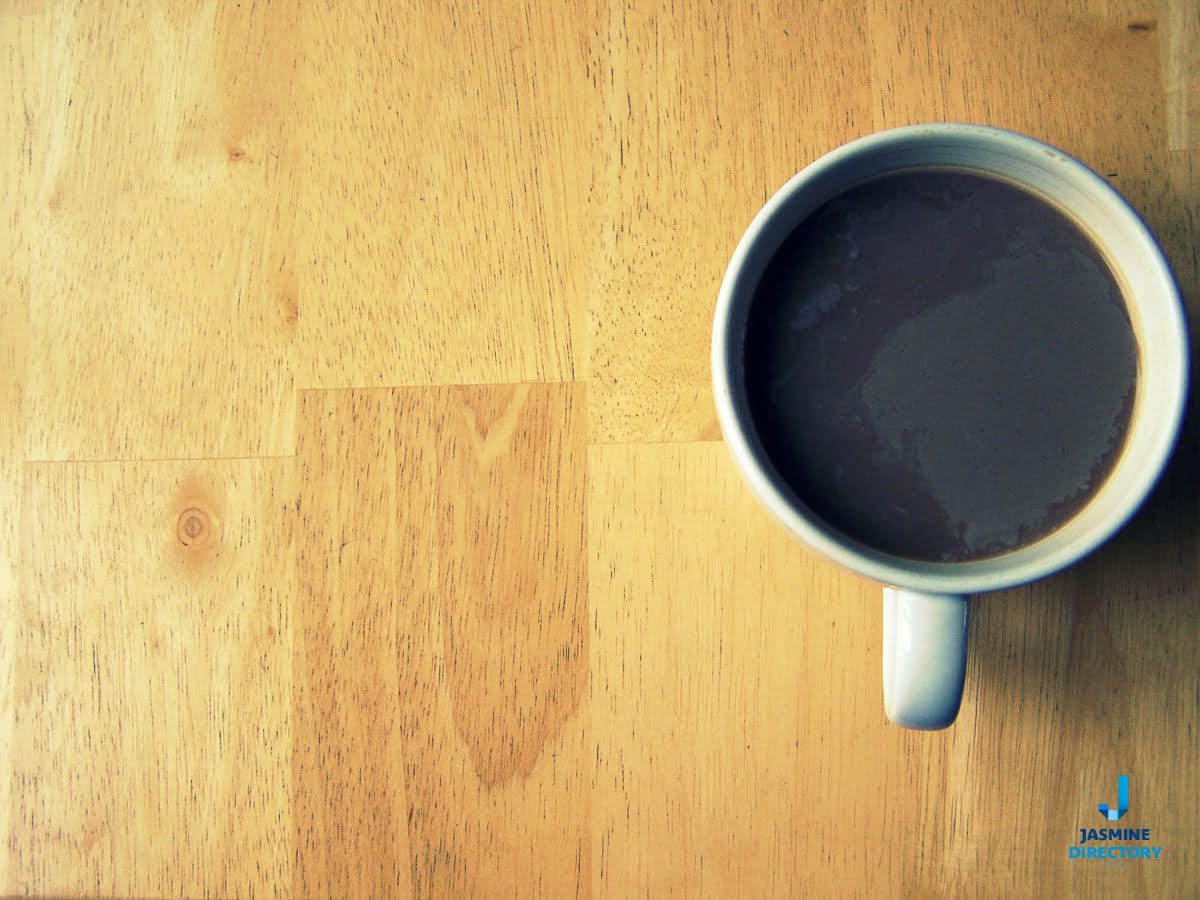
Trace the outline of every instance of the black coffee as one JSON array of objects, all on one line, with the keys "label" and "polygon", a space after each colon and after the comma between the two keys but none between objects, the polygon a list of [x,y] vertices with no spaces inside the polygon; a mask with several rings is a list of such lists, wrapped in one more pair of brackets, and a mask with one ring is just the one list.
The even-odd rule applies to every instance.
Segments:
[{"label": "black coffee", "polygon": [[877,549],[924,561],[958,561],[1000,554],[1045,536],[1073,516],[1102,484],[1120,452],[1131,414],[1137,375],[1137,346],[1119,285],[1100,252],[1071,220],[1046,201],[1003,181],[957,169],[897,172],[859,185],[819,209],[789,236],[765,273],[755,295],[745,337],[745,364],[752,423],[779,475],[812,511],[844,534]]}]

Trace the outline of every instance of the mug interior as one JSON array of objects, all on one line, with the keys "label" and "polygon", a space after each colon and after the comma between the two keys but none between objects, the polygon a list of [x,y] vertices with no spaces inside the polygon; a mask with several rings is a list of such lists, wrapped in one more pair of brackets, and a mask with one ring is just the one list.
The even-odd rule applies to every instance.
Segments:
[{"label": "mug interior", "polygon": [[[739,243],[722,284],[714,327],[713,354],[714,384],[719,418],[726,441],[752,489],[778,519],[806,543],[838,562],[879,581],[913,589],[951,593],[971,593],[1008,587],[1051,574],[1096,548],[1126,521],[1152,488],[1174,444],[1183,412],[1187,375],[1186,329],[1177,288],[1159,247],[1141,219],[1111,186],[1088,168],[1057,149],[1021,135],[989,127],[945,124],[902,128],[873,135],[835,150],[794,177],[763,208]],[[928,167],[952,167],[1003,178],[1041,196],[1067,215],[1103,253],[1120,285],[1139,350],[1135,398],[1124,446],[1107,479],[1077,515],[1043,538],[998,556],[953,563],[923,562],[880,552],[831,528],[803,504],[774,471],[750,418],[743,373],[743,349],[749,305],[768,262],[791,232],[820,206],[862,181],[898,170]]]}]

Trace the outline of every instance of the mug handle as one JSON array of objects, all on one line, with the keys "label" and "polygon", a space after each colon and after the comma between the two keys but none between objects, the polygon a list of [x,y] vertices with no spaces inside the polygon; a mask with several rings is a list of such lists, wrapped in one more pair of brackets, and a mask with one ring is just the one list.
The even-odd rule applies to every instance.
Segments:
[{"label": "mug handle", "polygon": [[963,693],[967,643],[968,605],[966,596],[918,592],[894,587],[884,587],[883,693],[886,716],[893,724],[914,729],[931,730],[944,728],[952,724],[959,710]]}]

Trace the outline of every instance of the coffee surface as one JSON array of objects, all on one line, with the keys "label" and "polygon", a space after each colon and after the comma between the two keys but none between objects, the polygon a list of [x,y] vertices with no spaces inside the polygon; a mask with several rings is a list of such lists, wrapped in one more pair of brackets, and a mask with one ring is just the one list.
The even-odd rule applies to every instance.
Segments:
[{"label": "coffee surface", "polygon": [[1118,457],[1132,410],[1137,374],[1137,347],[1120,288],[1101,253],[1072,221],[1046,201],[1003,181],[960,170],[912,170],[877,178],[847,191],[812,214],[785,241],[758,285],[743,346],[753,426],[779,474],[801,501],[834,528],[871,547],[922,561],[959,561],[997,555],[1040,538],[1071,518],[1099,488]]}]

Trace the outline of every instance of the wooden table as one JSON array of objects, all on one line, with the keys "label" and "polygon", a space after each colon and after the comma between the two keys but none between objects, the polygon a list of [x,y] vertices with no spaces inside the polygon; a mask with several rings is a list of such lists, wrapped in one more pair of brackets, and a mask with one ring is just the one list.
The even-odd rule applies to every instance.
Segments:
[{"label": "wooden table", "polygon": [[[1200,312],[1200,12],[1194,0],[704,3],[483,3],[5,2],[1,8],[0,335],[0,895],[450,897],[1195,896],[1200,889],[1200,424],[1195,396],[1175,461],[1142,513],[1111,543],[1065,574],[976,602],[965,704],[953,729],[917,734],[886,725],[881,705],[879,588],[808,554],[765,517],[736,476],[715,427],[706,353],[717,285],[734,243],[762,202],[798,168],[846,140],[889,126],[948,118],[1015,127],[1072,151],[1123,190],[1161,237],[1194,315]],[[1120,773],[1133,778],[1127,827],[1149,828],[1160,860],[1119,863],[1069,859],[1082,827],[1099,827]]]}]

